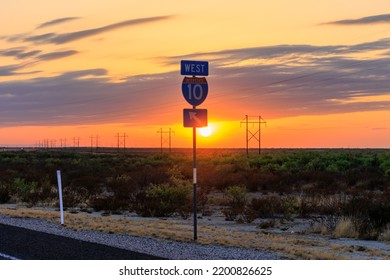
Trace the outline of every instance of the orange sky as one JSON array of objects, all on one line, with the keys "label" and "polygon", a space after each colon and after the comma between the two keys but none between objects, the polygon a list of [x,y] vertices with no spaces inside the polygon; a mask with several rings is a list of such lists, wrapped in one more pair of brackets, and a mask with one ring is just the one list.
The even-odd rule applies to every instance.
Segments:
[{"label": "orange sky", "polygon": [[[155,1],[80,1],[16,0],[2,4],[0,24],[7,27],[0,32],[0,146],[34,145],[49,141],[57,146],[62,145],[73,146],[75,138],[80,138],[80,145],[89,147],[92,137],[99,136],[99,146],[117,146],[117,133],[129,135],[125,143],[129,147],[160,147],[160,128],[173,129],[172,146],[189,148],[192,144],[192,129],[183,127],[183,108],[192,108],[184,99],[181,92],[180,59],[209,61],[210,68],[208,97],[199,108],[208,109],[210,129],[214,132],[208,137],[198,136],[199,147],[245,147],[245,127],[239,124],[245,115],[262,116],[268,123],[262,127],[262,147],[362,147],[390,147],[390,81],[387,76],[390,71],[390,5],[388,1],[359,1],[353,4],[347,0],[295,1],[280,0],[268,2],[251,0],[237,1],[200,1],[190,6],[186,1],[168,0],[162,5]],[[250,146],[257,147],[257,143],[253,140]]]}]

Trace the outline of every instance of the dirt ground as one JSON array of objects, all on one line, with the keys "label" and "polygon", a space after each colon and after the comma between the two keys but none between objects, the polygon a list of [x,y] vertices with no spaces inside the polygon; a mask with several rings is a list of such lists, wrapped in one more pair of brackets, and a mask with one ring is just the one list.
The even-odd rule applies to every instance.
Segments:
[{"label": "dirt ground", "polygon": [[[276,251],[280,259],[326,259],[330,260],[341,259],[390,259],[390,242],[385,242],[344,238],[334,238],[331,234],[318,233],[312,219],[272,220],[266,220],[258,219],[249,224],[226,221],[223,215],[215,214],[211,216],[198,217],[198,242],[204,244],[218,244],[228,246],[250,248],[275,252]],[[147,236],[187,242],[191,242],[193,237],[193,222],[192,217],[185,220],[173,217],[169,218],[144,218],[132,213],[125,213],[118,215],[110,215],[100,212],[85,213],[73,209],[65,212],[65,227],[78,231],[91,230],[116,234],[126,234],[138,236]],[[59,223],[59,212],[52,208],[29,208],[13,205],[0,205],[0,215],[19,217],[37,218]]]}]

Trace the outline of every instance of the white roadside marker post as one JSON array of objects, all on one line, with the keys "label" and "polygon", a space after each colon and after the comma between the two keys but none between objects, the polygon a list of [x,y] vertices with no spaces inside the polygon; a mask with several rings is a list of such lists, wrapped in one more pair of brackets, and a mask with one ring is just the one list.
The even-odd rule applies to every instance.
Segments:
[{"label": "white roadside marker post", "polygon": [[61,175],[61,171],[59,170],[57,170],[57,174],[58,190],[59,194],[60,210],[60,215],[61,225],[64,225],[64,219],[63,206],[62,189]]}]

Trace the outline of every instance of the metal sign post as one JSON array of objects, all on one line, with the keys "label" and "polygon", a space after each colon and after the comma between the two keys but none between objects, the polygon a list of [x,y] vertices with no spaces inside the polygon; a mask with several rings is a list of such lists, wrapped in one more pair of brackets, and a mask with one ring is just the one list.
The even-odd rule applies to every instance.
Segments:
[{"label": "metal sign post", "polygon": [[194,239],[196,242],[197,238],[197,173],[196,154],[196,128],[194,125],[193,130],[193,212],[194,232]]},{"label": "metal sign post", "polygon": [[193,127],[193,212],[194,234],[194,241],[197,241],[197,174],[196,151],[196,131],[197,127],[203,127],[207,126],[207,109],[197,109],[196,107],[203,103],[207,96],[208,90],[208,86],[206,78],[200,78],[194,76],[208,76],[209,67],[208,62],[202,61],[183,61],[181,63],[181,75],[190,75],[193,77],[185,77],[182,84],[182,90],[183,96],[187,102],[194,107],[191,109],[183,109],[183,121],[184,127]]}]

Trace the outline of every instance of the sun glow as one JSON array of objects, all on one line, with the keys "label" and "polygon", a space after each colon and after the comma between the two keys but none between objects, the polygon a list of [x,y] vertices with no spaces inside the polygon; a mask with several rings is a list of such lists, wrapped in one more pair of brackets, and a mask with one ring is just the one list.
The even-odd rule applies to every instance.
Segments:
[{"label": "sun glow", "polygon": [[209,137],[212,133],[212,129],[209,127],[203,127],[199,129],[199,132],[201,136],[205,137]]}]

